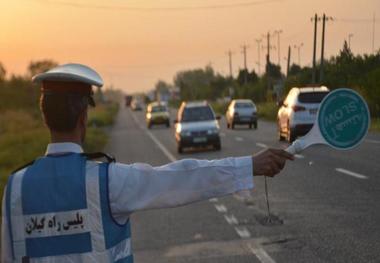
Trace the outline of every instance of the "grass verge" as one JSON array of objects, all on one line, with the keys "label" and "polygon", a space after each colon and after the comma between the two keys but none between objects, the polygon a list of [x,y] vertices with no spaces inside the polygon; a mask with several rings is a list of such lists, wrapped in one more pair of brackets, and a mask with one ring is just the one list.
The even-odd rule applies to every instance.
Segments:
[{"label": "grass verge", "polygon": [[370,131],[375,132],[376,132],[380,133],[380,118],[373,118],[371,122]]},{"label": "grass verge", "polygon": [[275,102],[264,102],[266,103],[261,103],[257,104],[258,115],[259,117],[260,118],[271,121],[275,121],[277,118],[278,107]]},{"label": "grass verge", "polygon": [[[40,117],[37,117],[27,111],[17,110],[0,111],[0,192],[1,196],[9,175],[14,170],[24,164],[33,160],[39,156],[44,155],[45,150],[50,138],[48,130],[43,124]],[[89,110],[89,127],[87,131],[86,140],[84,146],[84,150],[88,152],[101,151],[107,142],[107,135],[101,127],[111,125],[118,110],[118,104],[114,103],[100,105],[97,107]]]}]

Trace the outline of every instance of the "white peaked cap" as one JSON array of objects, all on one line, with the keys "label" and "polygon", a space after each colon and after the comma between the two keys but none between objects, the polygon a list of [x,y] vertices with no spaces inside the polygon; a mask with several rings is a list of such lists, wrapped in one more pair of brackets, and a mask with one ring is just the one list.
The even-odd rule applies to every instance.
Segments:
[{"label": "white peaked cap", "polygon": [[72,63],[61,65],[44,72],[33,76],[32,81],[38,83],[44,81],[53,81],[74,82],[80,82],[99,87],[103,87],[103,81],[99,74],[94,70],[87,66],[80,64]]}]

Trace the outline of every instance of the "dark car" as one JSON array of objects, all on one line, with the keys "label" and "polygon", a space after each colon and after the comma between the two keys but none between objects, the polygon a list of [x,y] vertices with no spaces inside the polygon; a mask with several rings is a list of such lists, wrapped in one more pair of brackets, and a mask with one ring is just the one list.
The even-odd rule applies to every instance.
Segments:
[{"label": "dark car", "polygon": [[184,148],[189,147],[212,146],[217,150],[221,150],[221,142],[219,134],[219,124],[212,108],[207,102],[183,102],[178,111],[175,130],[175,136],[177,143],[177,149],[178,153],[182,153]]}]

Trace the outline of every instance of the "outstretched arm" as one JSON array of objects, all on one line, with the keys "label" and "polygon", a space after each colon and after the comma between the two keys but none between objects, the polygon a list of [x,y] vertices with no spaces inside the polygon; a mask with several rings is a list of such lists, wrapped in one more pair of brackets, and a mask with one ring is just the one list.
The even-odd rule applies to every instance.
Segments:
[{"label": "outstretched arm", "polygon": [[109,175],[110,203],[112,212],[116,219],[120,218],[121,221],[131,213],[137,211],[150,209],[174,207],[208,199],[214,197],[226,195],[239,191],[253,188],[253,175],[262,175],[273,176],[279,172],[284,166],[287,159],[292,159],[292,156],[282,150],[278,150],[268,149],[254,156],[240,157],[235,158],[233,157],[216,160],[206,160],[186,159],[173,162],[163,166],[155,167],[145,164],[140,163],[128,165],[117,163],[110,166]]}]

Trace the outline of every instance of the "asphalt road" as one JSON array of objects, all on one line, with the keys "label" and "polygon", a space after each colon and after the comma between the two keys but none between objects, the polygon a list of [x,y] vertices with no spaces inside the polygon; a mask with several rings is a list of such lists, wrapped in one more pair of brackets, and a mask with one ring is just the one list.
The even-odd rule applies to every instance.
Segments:
[{"label": "asphalt road", "polygon": [[[133,246],[137,263],[146,262],[160,263],[165,262],[262,262],[266,263],[281,262],[380,262],[380,134],[369,134],[363,143],[356,149],[343,152],[330,149],[325,146],[315,146],[304,151],[294,162],[289,163],[278,177],[268,180],[270,208],[273,216],[272,223],[268,224],[264,185],[264,180],[261,176],[254,179],[255,187],[252,192],[211,200],[173,209],[163,209],[136,213],[132,217]],[[182,155],[177,155],[173,128],[155,127],[148,131],[146,127],[143,112],[134,112],[122,107],[118,114],[116,123],[111,132],[111,138],[106,150],[115,155],[118,161],[127,163],[144,162],[154,165],[161,165],[176,159],[189,158],[209,159],[249,155],[259,151],[266,147],[287,147],[287,143],[277,141],[275,123],[259,121],[258,130],[250,130],[246,127],[239,127],[235,130],[227,130],[224,119],[221,120],[222,151],[202,151],[188,152]]]}]

